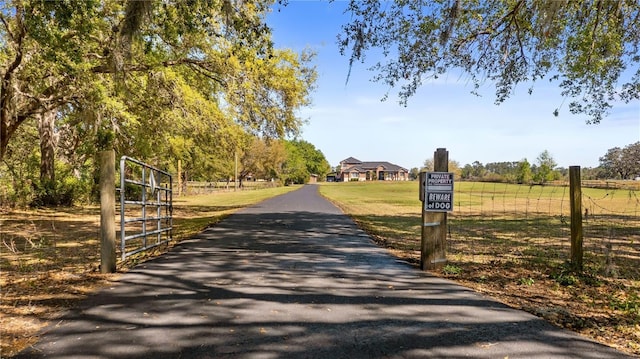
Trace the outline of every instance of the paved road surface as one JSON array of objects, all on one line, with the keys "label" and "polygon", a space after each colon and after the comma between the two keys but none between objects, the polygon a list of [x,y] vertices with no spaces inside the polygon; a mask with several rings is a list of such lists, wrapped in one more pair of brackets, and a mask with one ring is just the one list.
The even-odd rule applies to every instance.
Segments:
[{"label": "paved road surface", "polygon": [[166,255],[145,263],[122,276],[118,283],[92,296],[44,334],[39,343],[21,354],[20,358],[468,358],[622,358],[623,354],[567,331],[556,328],[530,314],[512,309],[449,281],[430,276],[394,259],[377,246],[334,206],[317,194],[317,186],[309,185],[298,190],[266,201],[241,211],[176,247]]}]

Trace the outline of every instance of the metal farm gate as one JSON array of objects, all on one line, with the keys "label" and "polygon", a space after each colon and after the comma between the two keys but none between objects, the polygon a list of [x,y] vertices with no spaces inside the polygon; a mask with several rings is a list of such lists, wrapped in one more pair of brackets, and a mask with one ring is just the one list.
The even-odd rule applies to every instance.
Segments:
[{"label": "metal farm gate", "polygon": [[173,207],[172,176],[168,173],[132,158],[123,156],[120,161],[120,227],[121,256],[122,260],[129,256],[167,242],[171,240],[173,226],[172,217]]}]

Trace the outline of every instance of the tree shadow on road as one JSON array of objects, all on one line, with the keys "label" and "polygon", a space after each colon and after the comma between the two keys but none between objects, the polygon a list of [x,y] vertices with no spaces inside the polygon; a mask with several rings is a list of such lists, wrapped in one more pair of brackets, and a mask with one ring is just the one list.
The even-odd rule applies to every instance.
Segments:
[{"label": "tree shadow on road", "polygon": [[337,214],[283,211],[269,214],[238,213],[173,248],[169,253],[144,263],[124,275],[117,284],[94,295],[45,332],[40,343],[21,353],[18,358],[62,357],[129,358],[206,358],[243,357],[286,358],[475,357],[510,357],[547,358],[557,356],[588,358],[622,356],[604,347],[564,332],[529,314],[518,312],[451,282],[431,276],[395,259],[378,247],[345,216]]}]

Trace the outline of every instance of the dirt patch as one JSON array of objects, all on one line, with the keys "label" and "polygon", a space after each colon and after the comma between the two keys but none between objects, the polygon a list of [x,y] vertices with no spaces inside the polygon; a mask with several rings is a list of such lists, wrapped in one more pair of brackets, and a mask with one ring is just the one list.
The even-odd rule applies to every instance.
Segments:
[{"label": "dirt patch", "polygon": [[0,357],[10,356],[38,339],[34,336],[49,322],[54,320],[88,294],[112,281],[116,275],[100,275],[97,270],[99,248],[98,235],[99,217],[97,208],[75,208],[63,210],[2,211],[0,223],[1,269],[0,285],[2,289],[0,304],[1,348]]},{"label": "dirt patch", "polygon": [[520,266],[516,267],[505,264],[474,265],[452,263],[463,269],[459,274],[448,274],[445,270],[442,275],[459,282],[477,291],[491,296],[512,307],[527,311],[560,327],[566,328],[631,354],[640,355],[640,329],[637,310],[615,306],[616,297],[621,303],[629,293],[627,288],[633,284],[628,281],[611,281],[604,278],[594,278],[588,275],[575,275],[575,279],[571,279],[571,284],[559,282],[556,275]]}]

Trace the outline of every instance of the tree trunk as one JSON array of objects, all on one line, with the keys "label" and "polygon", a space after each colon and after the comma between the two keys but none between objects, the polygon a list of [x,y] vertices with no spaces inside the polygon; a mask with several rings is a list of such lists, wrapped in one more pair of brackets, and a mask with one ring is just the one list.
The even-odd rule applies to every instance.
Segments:
[{"label": "tree trunk", "polygon": [[9,127],[7,123],[6,122],[5,117],[9,117],[4,115],[5,110],[1,112],[3,113],[0,116],[0,162],[4,157],[5,153],[8,146],[9,134]]},{"label": "tree trunk", "polygon": [[6,90],[3,85],[0,91],[4,92],[0,97],[0,160],[2,160],[6,154],[9,142],[16,130],[27,118],[26,116],[18,115],[11,110],[11,107],[8,103],[12,100],[6,98],[10,96],[10,91]]},{"label": "tree trunk", "polygon": [[40,165],[40,180],[42,185],[52,185],[55,181],[55,156],[56,136],[54,132],[56,112],[50,110],[37,114],[38,128],[40,140],[40,150],[41,154]]}]

